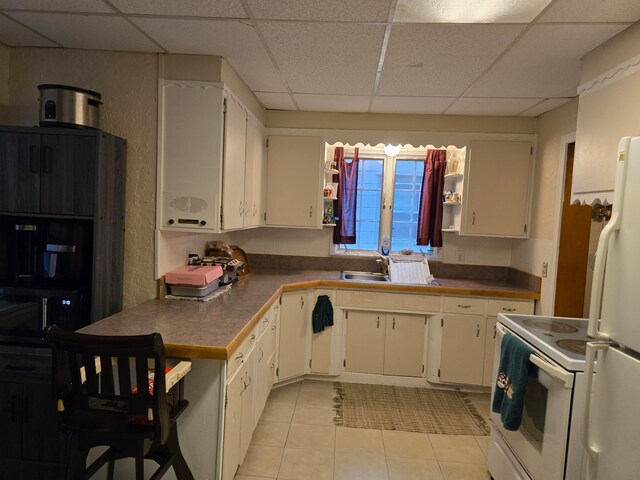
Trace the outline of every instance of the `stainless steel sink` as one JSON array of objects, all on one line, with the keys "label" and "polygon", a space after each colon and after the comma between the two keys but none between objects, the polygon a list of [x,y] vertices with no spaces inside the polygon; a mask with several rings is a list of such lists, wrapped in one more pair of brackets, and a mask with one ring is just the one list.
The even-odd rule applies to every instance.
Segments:
[{"label": "stainless steel sink", "polygon": [[341,275],[341,280],[364,281],[386,282],[390,282],[388,275],[386,275],[381,273],[369,272],[347,271],[343,271]]}]

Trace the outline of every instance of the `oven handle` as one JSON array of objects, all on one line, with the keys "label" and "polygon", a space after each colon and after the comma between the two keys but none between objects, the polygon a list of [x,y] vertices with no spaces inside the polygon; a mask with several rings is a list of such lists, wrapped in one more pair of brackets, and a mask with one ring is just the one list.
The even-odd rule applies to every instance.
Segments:
[{"label": "oven handle", "polygon": [[[535,354],[531,354],[529,357],[529,361],[552,377],[562,382],[565,388],[572,388],[573,382],[573,374],[565,371],[561,368],[551,364]],[[499,323],[496,324],[496,329],[498,336],[503,337],[508,331]]]},{"label": "oven handle", "polygon": [[586,392],[583,423],[583,445],[595,463],[596,462],[599,451],[591,441],[590,429],[589,427],[591,422],[590,415],[590,411],[595,362],[597,350],[609,349],[610,343],[600,343],[588,342],[586,349],[585,362]]},{"label": "oven handle", "polygon": [[540,357],[532,353],[529,357],[529,361],[548,374],[552,377],[563,382],[565,388],[572,388],[573,382],[573,374],[567,372],[561,368],[553,365],[544,360]]}]

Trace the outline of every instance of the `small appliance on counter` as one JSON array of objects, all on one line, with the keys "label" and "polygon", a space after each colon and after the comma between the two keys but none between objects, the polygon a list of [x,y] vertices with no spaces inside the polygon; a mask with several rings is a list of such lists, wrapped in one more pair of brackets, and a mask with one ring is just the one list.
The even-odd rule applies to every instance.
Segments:
[{"label": "small appliance on counter", "polygon": [[215,265],[196,265],[190,264],[168,272],[165,275],[165,281],[167,285],[169,294],[176,296],[199,297],[205,297],[214,292],[220,284],[220,278],[222,275],[222,267]]},{"label": "small appliance on counter", "polygon": [[205,250],[207,255],[203,258],[194,261],[204,265],[218,265],[222,267],[223,271],[223,275],[220,285],[227,285],[236,283],[241,278],[246,276],[250,273],[248,260],[245,252],[239,247],[235,245],[229,245],[223,242],[215,241],[208,242]]}]

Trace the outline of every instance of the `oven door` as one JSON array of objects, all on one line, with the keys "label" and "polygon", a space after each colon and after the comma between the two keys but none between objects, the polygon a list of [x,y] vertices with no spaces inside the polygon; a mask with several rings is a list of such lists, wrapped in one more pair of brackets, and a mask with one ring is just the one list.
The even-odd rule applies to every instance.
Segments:
[{"label": "oven door", "polygon": [[[492,428],[496,429],[522,465],[534,480],[562,480],[564,476],[574,374],[565,370],[537,351],[535,357],[530,360],[536,365],[537,375],[530,377],[526,390],[523,417],[520,427],[516,432],[504,429],[499,413],[491,412]],[[504,335],[508,330],[498,322],[496,330],[497,336],[494,366],[494,378],[497,378],[501,343]],[[496,387],[495,382],[492,388],[492,397]],[[509,331],[513,335],[525,343],[521,338]]]},{"label": "oven door", "polygon": [[43,314],[39,299],[28,297],[19,297],[21,298],[0,299],[0,340],[33,339],[42,337],[43,326],[46,318]]}]

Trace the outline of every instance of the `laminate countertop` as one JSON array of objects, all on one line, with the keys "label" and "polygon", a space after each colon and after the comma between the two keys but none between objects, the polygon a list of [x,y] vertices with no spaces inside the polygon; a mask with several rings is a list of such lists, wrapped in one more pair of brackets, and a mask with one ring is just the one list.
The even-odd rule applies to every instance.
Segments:
[{"label": "laminate countertop", "polygon": [[230,357],[246,336],[283,292],[319,287],[442,295],[467,295],[536,300],[540,298],[539,292],[516,286],[506,281],[437,278],[441,286],[432,286],[374,282],[340,281],[340,271],[279,271],[263,272],[257,271],[243,278],[228,291],[208,302],[159,299],[153,299],[99,321],[80,330],[81,333],[105,335],[132,335],[158,332],[162,335],[167,356],[174,357],[204,358],[225,360]]}]

